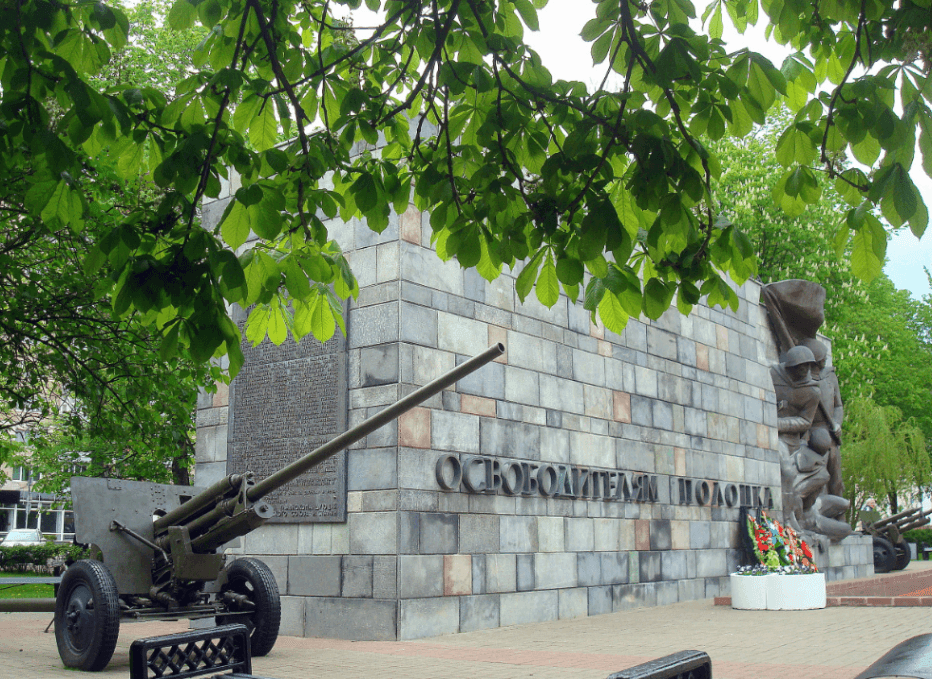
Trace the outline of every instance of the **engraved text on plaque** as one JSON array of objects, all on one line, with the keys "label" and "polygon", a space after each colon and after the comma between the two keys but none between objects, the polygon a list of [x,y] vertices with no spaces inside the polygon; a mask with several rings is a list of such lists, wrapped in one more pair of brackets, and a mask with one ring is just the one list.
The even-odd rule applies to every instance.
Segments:
[{"label": "engraved text on plaque", "polygon": [[[339,331],[324,345],[309,335],[296,345],[290,338],[278,348],[268,340],[255,347],[244,341],[245,363],[231,386],[230,428],[228,450],[228,473],[254,471],[259,481],[345,431],[347,407],[346,356],[345,339]],[[275,522],[342,522],[346,520],[346,452],[342,451],[265,498],[276,510]]]}]

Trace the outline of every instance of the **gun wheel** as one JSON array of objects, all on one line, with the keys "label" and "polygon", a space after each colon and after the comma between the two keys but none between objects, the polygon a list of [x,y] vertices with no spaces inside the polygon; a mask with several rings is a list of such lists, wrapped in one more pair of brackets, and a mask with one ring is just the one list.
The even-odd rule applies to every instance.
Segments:
[{"label": "gun wheel", "polygon": [[90,560],[81,560],[72,564],[64,574],[57,594],[54,622],[56,640],[60,656],[64,666],[89,671],[99,671],[105,669],[113,654],[119,633],[120,613],[118,590],[112,575],[102,562]]},{"label": "gun wheel", "polygon": [[[241,616],[217,616],[217,625],[244,622],[250,630],[250,643],[253,656],[263,656],[269,653],[277,640],[281,618],[281,605],[279,592],[274,576],[266,564],[255,558],[242,558],[234,561],[224,568],[228,581],[221,591],[244,595],[253,604],[251,614],[245,619]],[[235,607],[231,606],[232,610],[237,611]]]},{"label": "gun wheel", "polygon": [[894,548],[896,557],[896,561],[895,570],[904,570],[910,562],[911,556],[909,544],[905,539],[901,539],[898,543],[894,544]]},{"label": "gun wheel", "polygon": [[886,573],[895,569],[896,563],[896,556],[895,549],[892,543],[883,537],[873,537],[873,553],[875,573]]}]

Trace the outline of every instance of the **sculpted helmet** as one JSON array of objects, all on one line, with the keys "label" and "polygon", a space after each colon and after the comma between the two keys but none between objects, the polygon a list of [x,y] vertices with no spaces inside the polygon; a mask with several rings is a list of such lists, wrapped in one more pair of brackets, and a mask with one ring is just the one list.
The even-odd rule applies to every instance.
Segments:
[{"label": "sculpted helmet", "polygon": [[799,345],[787,351],[783,362],[786,367],[794,367],[798,365],[809,363],[816,363],[815,355],[807,346]]},{"label": "sculpted helmet", "polygon": [[827,354],[827,350],[824,344],[816,338],[805,338],[801,341],[801,345],[807,347],[812,353],[815,359],[815,361],[821,363],[826,360]]}]

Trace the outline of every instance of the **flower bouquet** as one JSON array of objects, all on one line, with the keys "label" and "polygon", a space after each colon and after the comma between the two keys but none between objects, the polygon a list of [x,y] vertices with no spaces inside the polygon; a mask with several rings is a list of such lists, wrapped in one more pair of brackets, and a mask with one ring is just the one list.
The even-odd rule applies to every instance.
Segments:
[{"label": "flower bouquet", "polygon": [[769,517],[765,512],[761,512],[761,518],[759,522],[751,515],[747,514],[747,529],[752,540],[753,548],[759,564],[742,574],[766,574],[760,572],[758,566],[765,567],[767,572],[785,575],[796,574],[809,574],[818,572],[811,550],[804,540],[794,530]]},{"label": "flower bouquet", "polygon": [[791,528],[783,525],[763,512],[759,521],[747,515],[747,528],[758,563],[752,566],[744,566],[731,576],[732,607],[742,609],[794,610],[817,608],[823,608],[826,602],[824,574],[818,572],[811,550],[804,540]]}]

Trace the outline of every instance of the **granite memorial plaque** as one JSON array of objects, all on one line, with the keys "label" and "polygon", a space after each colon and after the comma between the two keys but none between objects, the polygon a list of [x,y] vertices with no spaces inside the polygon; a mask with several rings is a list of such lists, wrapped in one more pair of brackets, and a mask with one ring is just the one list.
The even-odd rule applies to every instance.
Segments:
[{"label": "granite memorial plaque", "polygon": [[[261,480],[345,431],[347,414],[346,338],[339,331],[323,345],[312,336],[307,336],[299,344],[289,339],[277,347],[267,339],[255,348],[247,341],[243,342],[244,366],[231,384],[228,450],[228,473],[251,471]],[[342,451],[265,498],[277,510],[272,522],[285,523],[346,522],[346,452]],[[242,330],[245,319],[239,321]]]}]

